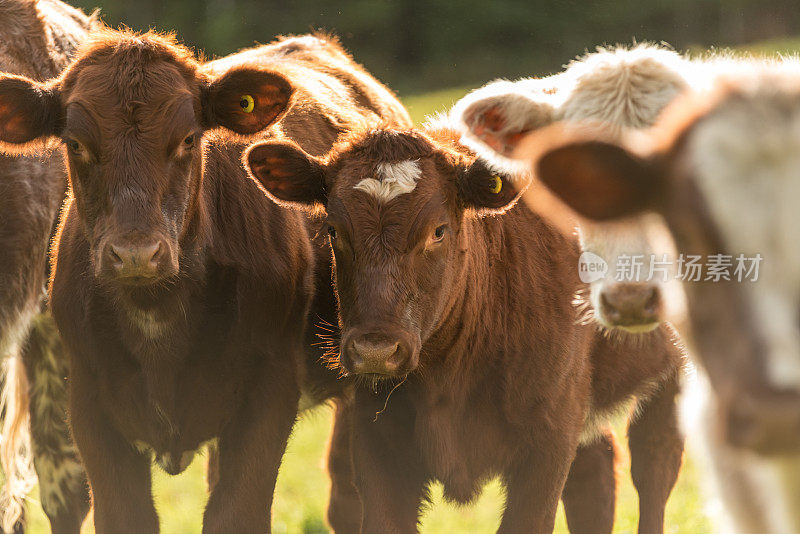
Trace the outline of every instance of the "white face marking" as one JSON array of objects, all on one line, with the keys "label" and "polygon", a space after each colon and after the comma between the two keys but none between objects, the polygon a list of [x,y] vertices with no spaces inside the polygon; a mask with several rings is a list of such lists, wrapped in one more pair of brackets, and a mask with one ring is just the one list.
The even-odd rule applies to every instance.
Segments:
[{"label": "white face marking", "polygon": [[382,202],[387,202],[402,194],[408,193],[414,190],[422,172],[418,160],[407,160],[396,163],[379,163],[376,168],[377,178],[367,178],[360,181],[354,188],[369,194]]},{"label": "white face marking", "polygon": [[751,256],[762,254],[758,282],[746,283],[743,288],[753,308],[755,322],[767,345],[767,363],[769,379],[778,386],[800,388],[800,212],[797,207],[797,200],[800,196],[800,94],[774,93],[765,82],[764,90],[745,97],[723,102],[718,109],[700,123],[690,140],[688,148],[688,163],[693,170],[712,216],[724,239],[728,254]]}]

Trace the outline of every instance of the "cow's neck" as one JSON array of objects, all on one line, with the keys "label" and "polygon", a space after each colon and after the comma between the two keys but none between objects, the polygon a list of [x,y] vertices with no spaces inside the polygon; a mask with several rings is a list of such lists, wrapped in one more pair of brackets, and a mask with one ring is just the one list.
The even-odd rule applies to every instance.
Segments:
[{"label": "cow's neck", "polygon": [[485,353],[485,347],[493,346],[497,337],[504,334],[496,328],[495,317],[498,307],[494,295],[504,292],[505,277],[500,271],[498,258],[502,251],[502,237],[496,232],[496,228],[487,228],[482,219],[465,221],[464,240],[460,245],[465,255],[464,261],[457,262],[459,272],[455,273],[453,287],[450,292],[451,298],[445,307],[439,325],[423,345],[422,351],[435,359],[435,368],[447,375],[448,384],[458,384],[461,391],[467,391],[476,385],[468,382],[483,374],[470,372],[473,367],[485,365],[485,358],[491,356]]},{"label": "cow's neck", "polygon": [[187,361],[191,357],[192,341],[204,321],[203,311],[208,289],[204,233],[198,231],[205,223],[204,210],[195,209],[187,220],[184,235],[180,242],[179,272],[177,277],[155,288],[133,288],[118,290],[112,297],[121,339],[128,352],[139,364],[149,400],[158,413],[169,414],[174,407],[176,381]]}]

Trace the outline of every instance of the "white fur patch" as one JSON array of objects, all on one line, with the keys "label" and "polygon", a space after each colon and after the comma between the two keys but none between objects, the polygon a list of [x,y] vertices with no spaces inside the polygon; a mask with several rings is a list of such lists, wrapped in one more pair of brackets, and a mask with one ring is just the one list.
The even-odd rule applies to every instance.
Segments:
[{"label": "white fur patch", "polygon": [[422,171],[417,160],[408,160],[395,163],[379,163],[376,168],[377,178],[365,178],[353,187],[370,195],[382,202],[388,202],[400,195],[409,193],[415,189],[417,182],[421,175]]},{"label": "white fur patch", "polygon": [[146,312],[134,307],[126,307],[129,317],[145,337],[152,340],[161,337],[166,331],[169,325],[166,321],[161,321],[151,312]]},{"label": "white fur patch", "polygon": [[557,115],[560,120],[578,121],[595,120],[617,128],[645,128],[652,125],[665,106],[690,85],[689,78],[695,66],[673,51],[650,45],[640,45],[630,49],[620,48],[599,50],[571,63],[563,75],[563,84],[566,95]]},{"label": "white fur patch", "polygon": [[28,382],[24,378],[24,370],[20,356],[17,354],[0,360],[0,371],[3,375],[4,383],[0,397],[0,407],[6,411],[0,436],[0,454],[6,479],[0,499],[0,531],[11,531],[15,522],[22,515],[25,497],[29,494],[36,481],[36,476],[32,462],[33,458],[30,431],[30,420],[24,404],[27,394],[23,391]]}]

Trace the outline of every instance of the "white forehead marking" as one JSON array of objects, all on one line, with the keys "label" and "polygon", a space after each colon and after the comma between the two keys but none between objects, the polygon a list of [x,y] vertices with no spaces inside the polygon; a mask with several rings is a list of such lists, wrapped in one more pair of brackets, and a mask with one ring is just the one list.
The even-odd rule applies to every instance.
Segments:
[{"label": "white forehead marking", "polygon": [[371,195],[380,201],[387,202],[402,194],[408,193],[414,190],[422,171],[417,160],[406,160],[396,163],[379,163],[376,168],[378,178],[367,178],[360,181],[354,188]]}]

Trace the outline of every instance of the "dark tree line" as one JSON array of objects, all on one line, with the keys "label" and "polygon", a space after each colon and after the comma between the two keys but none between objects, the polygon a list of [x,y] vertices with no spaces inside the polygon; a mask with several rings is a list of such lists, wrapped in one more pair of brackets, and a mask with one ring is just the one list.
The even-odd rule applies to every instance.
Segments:
[{"label": "dark tree line", "polygon": [[277,34],[301,33],[321,28],[338,34],[358,60],[385,82],[406,93],[453,85],[475,85],[497,76],[513,77],[554,71],[578,54],[599,44],[648,40],[665,41],[679,49],[695,46],[729,46],[800,33],[800,12],[796,0],[378,0],[298,0],[73,0],[74,4],[88,10],[99,6],[104,20],[113,26],[123,23],[135,29],[174,29],[181,40],[211,56],[223,55],[258,42],[268,42]]}]

